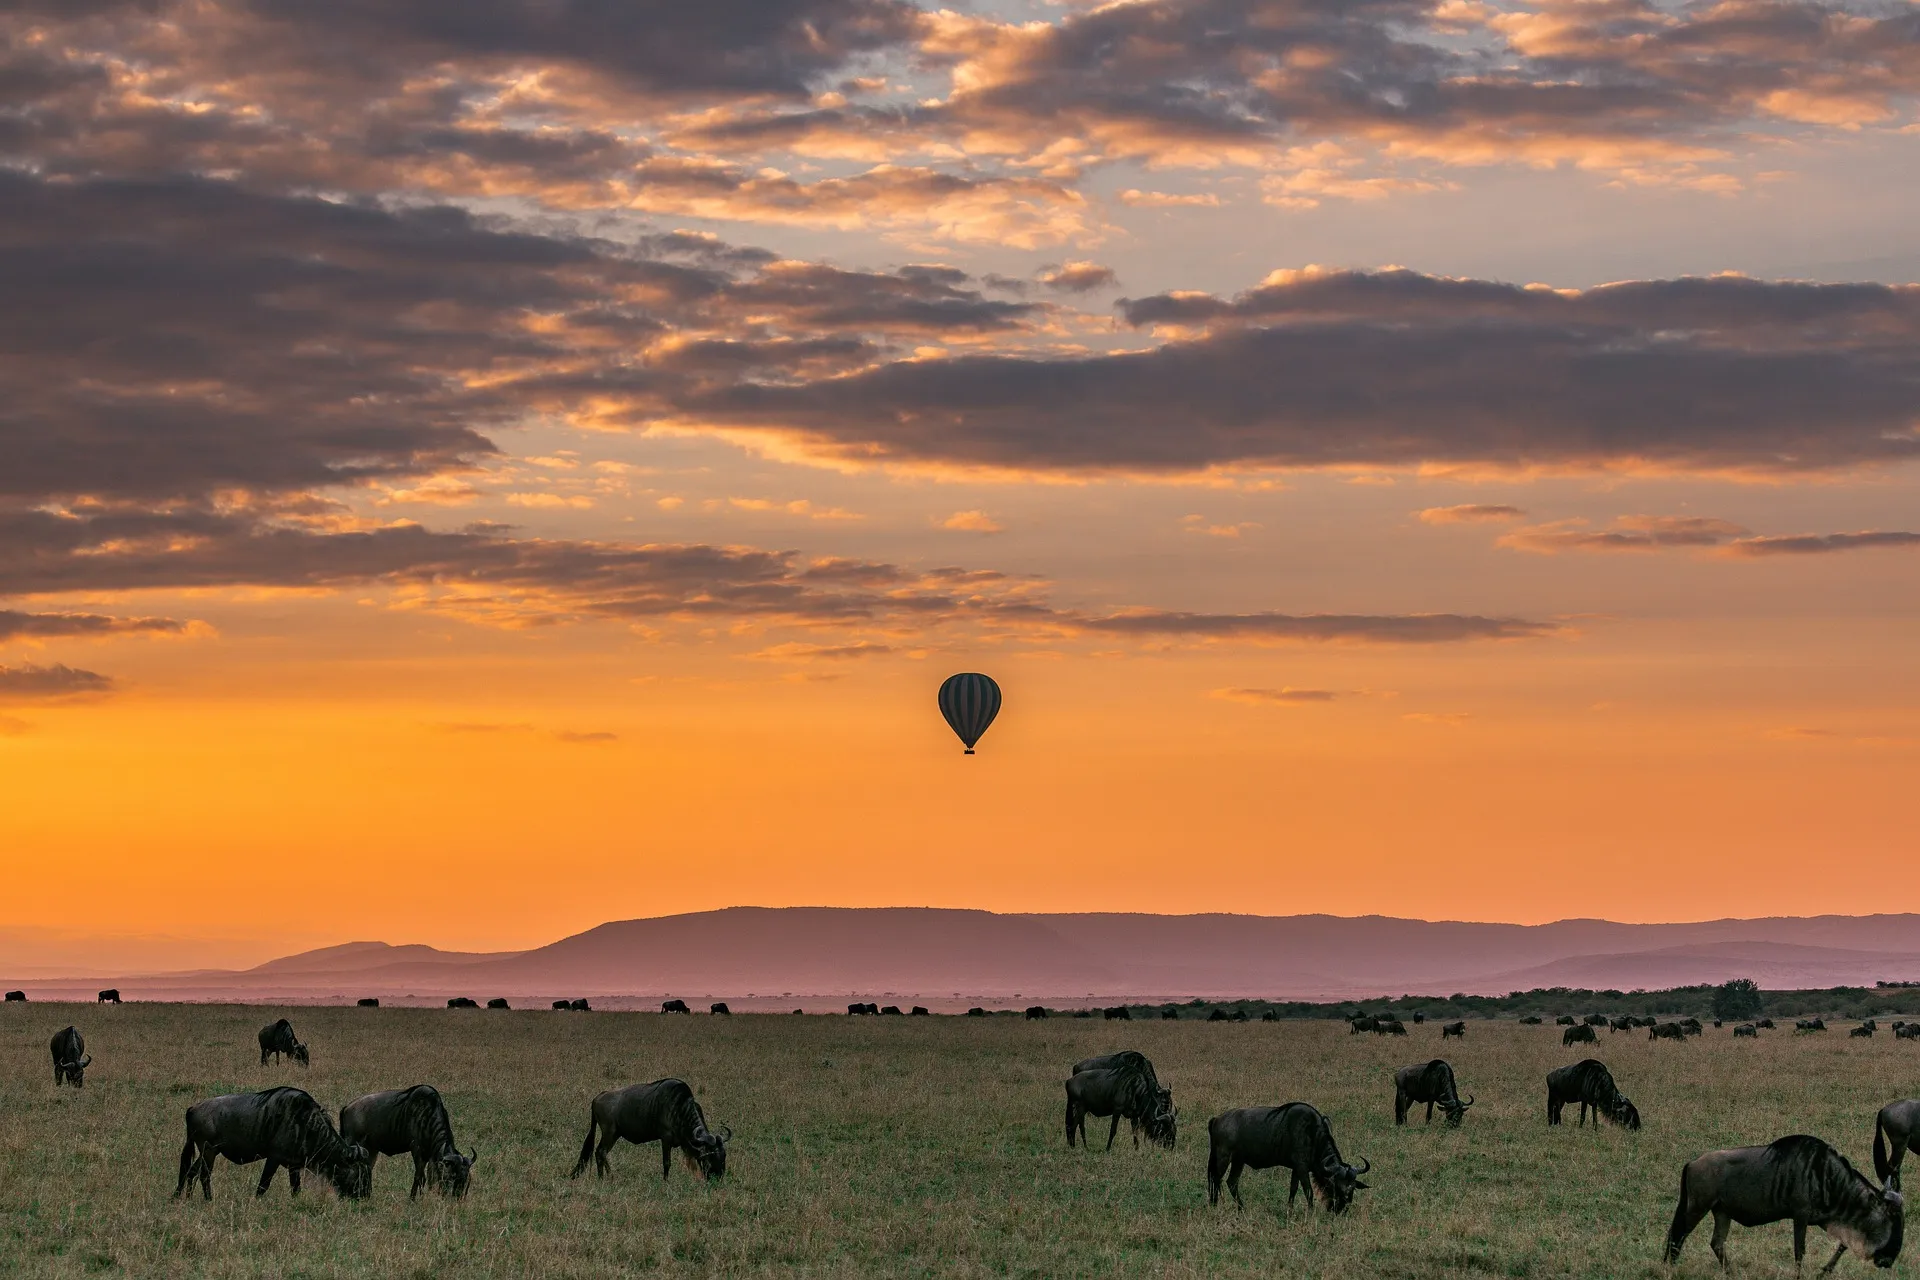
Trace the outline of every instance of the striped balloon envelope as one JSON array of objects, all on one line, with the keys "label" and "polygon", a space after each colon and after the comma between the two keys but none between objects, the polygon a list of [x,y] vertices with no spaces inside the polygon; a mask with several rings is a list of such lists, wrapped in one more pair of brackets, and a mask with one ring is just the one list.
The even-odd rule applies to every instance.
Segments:
[{"label": "striped balloon envelope", "polygon": [[983,674],[970,672],[951,675],[941,686],[938,696],[939,707],[946,721],[965,746],[965,754],[975,754],[974,747],[993,722],[1001,707],[1002,699],[1000,688],[993,679]]}]

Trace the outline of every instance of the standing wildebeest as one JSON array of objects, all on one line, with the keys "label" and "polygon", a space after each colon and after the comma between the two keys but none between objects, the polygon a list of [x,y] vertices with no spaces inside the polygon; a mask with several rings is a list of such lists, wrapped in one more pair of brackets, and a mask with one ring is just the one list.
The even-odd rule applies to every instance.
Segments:
[{"label": "standing wildebeest", "polygon": [[[689,1168],[708,1180],[724,1175],[726,1164],[726,1142],[732,1138],[732,1130],[723,1126],[720,1134],[708,1131],[702,1111],[689,1086],[679,1079],[670,1078],[601,1093],[593,1100],[589,1128],[571,1177],[578,1178],[592,1158],[599,1178],[609,1173],[608,1153],[621,1137],[635,1144],[661,1142],[663,1180],[670,1172],[672,1151],[678,1146]],[[600,1135],[599,1147],[595,1148],[596,1129]]]},{"label": "standing wildebeest", "polygon": [[1610,1021],[1606,1014],[1595,1013],[1586,1016],[1583,1021],[1585,1025],[1596,1027],[1608,1026]]},{"label": "standing wildebeest", "polygon": [[731,1011],[726,1002],[715,1002],[710,1005],[710,1015],[716,1015],[730,1016]]},{"label": "standing wildebeest", "polygon": [[378,998],[370,997],[357,999],[357,1007],[370,1008],[376,1008],[380,1007],[380,1002]]},{"label": "standing wildebeest", "polygon": [[1666,1023],[1657,1025],[1649,1029],[1649,1040],[1669,1039],[1676,1041],[1683,1041],[1687,1035],[1685,1029],[1680,1023]]},{"label": "standing wildebeest", "polygon": [[[661,1008],[662,1014],[690,1014],[690,1006],[682,999],[675,998],[662,1002]],[[848,1009],[852,1013],[852,1005]]]},{"label": "standing wildebeest", "polygon": [[1415,1011],[1412,1015],[1412,1021],[1417,1025],[1423,1024],[1426,1019],[1425,1013],[1421,1011]]},{"label": "standing wildebeest", "polygon": [[1108,1020],[1131,1020],[1132,1016],[1128,1007],[1123,1006],[1104,1007],[1103,1012],[1104,1018]]},{"label": "standing wildebeest", "polygon": [[195,1104],[186,1111],[186,1141],[181,1153],[175,1197],[182,1195],[197,1174],[206,1199],[211,1201],[210,1173],[217,1156],[242,1165],[263,1159],[267,1161],[255,1193],[264,1196],[278,1167],[287,1167],[292,1195],[300,1193],[300,1172],[309,1165],[328,1179],[340,1195],[352,1198],[363,1198],[370,1189],[371,1157],[364,1147],[340,1138],[326,1112],[304,1090],[282,1086],[255,1093],[218,1096]]},{"label": "standing wildebeest", "polygon": [[468,997],[455,997],[447,1000],[446,1004],[449,1009],[457,1009],[479,1008],[478,1002]]},{"label": "standing wildebeest", "polygon": [[1881,1109],[1876,1118],[1873,1148],[1875,1171],[1883,1182],[1898,1189],[1900,1183],[1900,1167],[1908,1150],[1920,1150],[1920,1100],[1903,1100],[1891,1103]]},{"label": "standing wildebeest", "polygon": [[509,1010],[511,1007],[507,999],[497,997],[488,1000],[486,1007],[491,1010]]},{"label": "standing wildebeest", "polygon": [[1537,1015],[1530,1015],[1520,1019],[1521,1024],[1535,1026],[1542,1025],[1543,1019]]},{"label": "standing wildebeest", "polygon": [[5,1002],[26,1002],[27,998],[26,993],[22,990],[10,990],[5,993]]},{"label": "standing wildebeest", "polygon": [[987,1017],[987,1011],[982,1007],[970,1007],[966,1012],[965,1016],[970,1017]]},{"label": "standing wildebeest", "polygon": [[84,1072],[92,1058],[85,1054],[84,1038],[75,1027],[70,1025],[54,1035],[50,1043],[55,1086],[69,1081],[76,1088],[84,1087]]},{"label": "standing wildebeest", "polygon": [[[1079,1111],[1077,1133],[1085,1143],[1085,1114],[1114,1117],[1106,1149],[1110,1150],[1120,1117],[1128,1117],[1137,1149],[1143,1126],[1149,1140],[1170,1149],[1174,1146],[1177,1124],[1177,1110],[1173,1107],[1170,1090],[1161,1086],[1150,1059],[1135,1050],[1123,1050],[1078,1061],[1072,1067],[1073,1077],[1102,1072],[1117,1077],[1136,1075],[1146,1082],[1144,1095],[1137,1087],[1118,1080],[1090,1080],[1083,1083],[1078,1098],[1072,1081],[1068,1082],[1067,1129],[1068,1145],[1073,1147],[1076,1130],[1076,1107]],[[1099,1108],[1110,1105],[1116,1108],[1110,1111]]]},{"label": "standing wildebeest", "polygon": [[1920,1039],[1920,1023],[1911,1023],[1897,1029],[1895,1033],[1896,1039]]},{"label": "standing wildebeest", "polygon": [[1795,1024],[1796,1032],[1823,1032],[1827,1029],[1822,1018],[1796,1020]]},{"label": "standing wildebeest", "polygon": [[1576,1024],[1576,1019],[1571,1015],[1561,1015],[1556,1018],[1556,1025],[1567,1026],[1572,1026]]},{"label": "standing wildebeest", "polygon": [[97,992],[97,1003],[109,1003],[117,1005],[122,1002],[120,993],[118,989],[107,989]]},{"label": "standing wildebeest", "polygon": [[552,1001],[551,1008],[555,1011],[567,1011],[572,1009],[572,1001],[565,999],[561,999]]},{"label": "standing wildebeest", "polygon": [[1733,1038],[1758,1038],[1758,1027],[1751,1023],[1744,1023],[1733,1027]]},{"label": "standing wildebeest", "polygon": [[455,1145],[446,1108],[436,1089],[424,1083],[404,1089],[378,1092],[362,1096],[341,1109],[339,1130],[343,1139],[368,1149],[369,1179],[375,1156],[412,1154],[415,1174],[408,1198],[416,1197],[423,1184],[431,1184],[444,1195],[459,1197],[466,1193],[478,1148],[463,1156]]},{"label": "standing wildebeest", "polygon": [[1037,1005],[1028,1007],[1025,1011],[1025,1016],[1028,1020],[1043,1019],[1049,1017],[1049,1012],[1044,1006]]},{"label": "standing wildebeest", "polygon": [[909,1009],[909,1016],[930,1016],[930,1010],[924,1006],[914,1005]]},{"label": "standing wildebeest", "polygon": [[1326,1200],[1329,1213],[1344,1213],[1357,1190],[1369,1188],[1360,1178],[1370,1170],[1370,1160],[1356,1168],[1343,1162],[1325,1117],[1308,1103],[1296,1102],[1277,1107],[1255,1107],[1229,1111],[1209,1121],[1210,1151],[1207,1172],[1210,1205],[1217,1205],[1222,1177],[1237,1206],[1245,1208],[1237,1187],[1242,1168],[1264,1169],[1279,1166],[1290,1169],[1289,1206],[1302,1188],[1311,1207],[1316,1186]]},{"label": "standing wildebeest", "polygon": [[1849,1034],[1850,1038],[1872,1038],[1875,1034],[1875,1027],[1868,1025],[1861,1025],[1850,1030]]},{"label": "standing wildebeest", "polygon": [[1576,1043],[1597,1043],[1597,1037],[1593,1027],[1584,1025],[1568,1025],[1563,1034],[1563,1047],[1570,1046]]},{"label": "standing wildebeest", "polygon": [[568,1003],[569,1010],[574,1011],[591,1011],[591,1006],[586,998],[575,998]]},{"label": "standing wildebeest", "polygon": [[276,1062],[283,1053],[304,1067],[311,1065],[308,1047],[297,1040],[290,1022],[282,1018],[261,1029],[257,1036],[261,1054],[260,1063],[266,1065],[271,1054]]},{"label": "standing wildebeest", "polygon": [[1361,1015],[1350,1020],[1350,1034],[1357,1034],[1374,1031],[1377,1025],[1377,1020],[1374,1016]]},{"label": "standing wildebeest", "polygon": [[1762,1029],[1775,1029],[1775,1025],[1772,1019],[1764,1018],[1759,1020],[1755,1025]]},{"label": "standing wildebeest", "polygon": [[1591,1107],[1596,1131],[1601,1115],[1633,1132],[1641,1128],[1639,1113],[1631,1100],[1619,1092],[1608,1069],[1597,1060],[1589,1059],[1548,1072],[1548,1124],[1561,1124],[1564,1105],[1575,1102],[1580,1103],[1579,1122],[1584,1127]]},{"label": "standing wildebeest", "polygon": [[1471,1094],[1464,1102],[1459,1097],[1452,1068],[1445,1059],[1435,1059],[1426,1063],[1407,1066],[1396,1072],[1395,1125],[1405,1125],[1411,1105],[1426,1103],[1426,1122],[1430,1124],[1436,1103],[1443,1109],[1448,1125],[1458,1126],[1462,1122],[1465,1112],[1475,1101]]},{"label": "standing wildebeest", "polygon": [[1666,1245],[1665,1260],[1675,1262],[1688,1235],[1709,1211],[1716,1217],[1711,1249],[1723,1265],[1731,1265],[1724,1247],[1731,1222],[1750,1227],[1791,1219],[1794,1227],[1794,1254],[1797,1266],[1804,1258],[1807,1226],[1821,1227],[1840,1244],[1822,1273],[1831,1271],[1850,1246],[1881,1268],[1891,1267],[1901,1250],[1904,1214],[1899,1192],[1874,1185],[1826,1142],[1806,1135],[1792,1135],[1768,1145],[1710,1152],[1684,1166],[1679,1197]]},{"label": "standing wildebeest", "polygon": [[1611,1019],[1608,1024],[1611,1032],[1630,1031],[1638,1025],[1632,1017],[1622,1016]]},{"label": "standing wildebeest", "polygon": [[1441,1029],[1442,1038],[1464,1038],[1466,1027],[1466,1021],[1462,1020],[1443,1025]]}]

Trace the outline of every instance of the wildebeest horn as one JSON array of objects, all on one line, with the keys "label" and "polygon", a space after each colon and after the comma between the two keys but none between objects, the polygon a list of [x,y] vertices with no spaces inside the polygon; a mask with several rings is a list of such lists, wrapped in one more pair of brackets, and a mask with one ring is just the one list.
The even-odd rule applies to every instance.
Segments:
[{"label": "wildebeest horn", "polygon": [[1473,1106],[1475,1100],[1473,1095],[1468,1095],[1468,1098],[1461,1105],[1463,1109]]},{"label": "wildebeest horn", "polygon": [[733,1136],[733,1132],[730,1127],[722,1125],[721,1131],[718,1135],[723,1143],[730,1141]]},{"label": "wildebeest horn", "polygon": [[1363,1157],[1363,1166],[1353,1172],[1355,1177],[1363,1176],[1370,1171],[1370,1162],[1367,1158]]},{"label": "wildebeest horn", "polygon": [[91,1062],[91,1055],[85,1055],[82,1060],[78,1065],[82,1068],[89,1066]]},{"label": "wildebeest horn", "polygon": [[470,1166],[477,1163],[477,1147],[471,1147],[467,1159]]}]

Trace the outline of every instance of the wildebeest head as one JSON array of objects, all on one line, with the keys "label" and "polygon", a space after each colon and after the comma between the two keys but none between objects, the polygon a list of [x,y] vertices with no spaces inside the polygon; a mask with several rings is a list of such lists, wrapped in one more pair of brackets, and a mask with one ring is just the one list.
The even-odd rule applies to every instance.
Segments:
[{"label": "wildebeest head", "polygon": [[713,1180],[723,1176],[726,1169],[726,1144],[733,1136],[731,1128],[723,1125],[720,1134],[703,1128],[696,1132],[692,1140],[692,1151],[687,1157],[688,1167],[704,1179]]},{"label": "wildebeest head", "polygon": [[1473,1095],[1468,1095],[1467,1099],[1461,1100],[1455,1092],[1450,1103],[1443,1103],[1447,1124],[1457,1126],[1463,1122],[1465,1112],[1474,1104],[1475,1099]]},{"label": "wildebeest head", "polygon": [[1878,1268],[1890,1268],[1897,1259],[1902,1247],[1904,1223],[1903,1197],[1890,1183],[1874,1190],[1869,1182],[1864,1190],[1872,1197],[1871,1202],[1862,1206],[1866,1211],[1860,1221],[1844,1224],[1833,1221],[1825,1229],[1836,1241],[1868,1259]]},{"label": "wildebeest head", "polygon": [[430,1164],[428,1170],[429,1181],[444,1195],[455,1198],[463,1197],[469,1188],[471,1171],[477,1160],[477,1148],[472,1148],[468,1154],[462,1155],[455,1149]]},{"label": "wildebeest head", "polygon": [[322,1171],[338,1195],[350,1199],[366,1198],[371,1192],[373,1155],[367,1148],[357,1143],[342,1141]]},{"label": "wildebeest head", "polygon": [[295,1061],[303,1066],[310,1066],[310,1056],[308,1046],[302,1043],[296,1042],[292,1050],[292,1055]]},{"label": "wildebeest head", "polygon": [[1155,1091],[1153,1106],[1143,1123],[1144,1132],[1149,1140],[1170,1150],[1175,1147],[1177,1126],[1177,1108],[1173,1105],[1170,1088],[1161,1087]]},{"label": "wildebeest head", "polygon": [[84,1070],[91,1062],[91,1055],[85,1055],[76,1062],[68,1064],[65,1068],[66,1078],[76,1088],[84,1087]]},{"label": "wildebeest head", "polygon": [[1326,1201],[1328,1212],[1336,1214],[1344,1213],[1351,1204],[1355,1191],[1371,1188],[1360,1178],[1370,1170],[1370,1162],[1363,1157],[1363,1164],[1358,1168],[1340,1161],[1331,1161],[1313,1175],[1316,1186]]},{"label": "wildebeest head", "polygon": [[1616,1094],[1609,1112],[1610,1118],[1629,1131],[1638,1131],[1641,1127],[1641,1119],[1637,1108],[1625,1094]]}]

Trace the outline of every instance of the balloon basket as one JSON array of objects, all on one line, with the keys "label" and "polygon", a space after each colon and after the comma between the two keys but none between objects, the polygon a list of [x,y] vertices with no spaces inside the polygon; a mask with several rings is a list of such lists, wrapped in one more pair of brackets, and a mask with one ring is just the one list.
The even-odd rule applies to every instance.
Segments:
[{"label": "balloon basket", "polygon": [[974,750],[970,748],[964,750],[963,754],[970,756],[975,754]]}]

